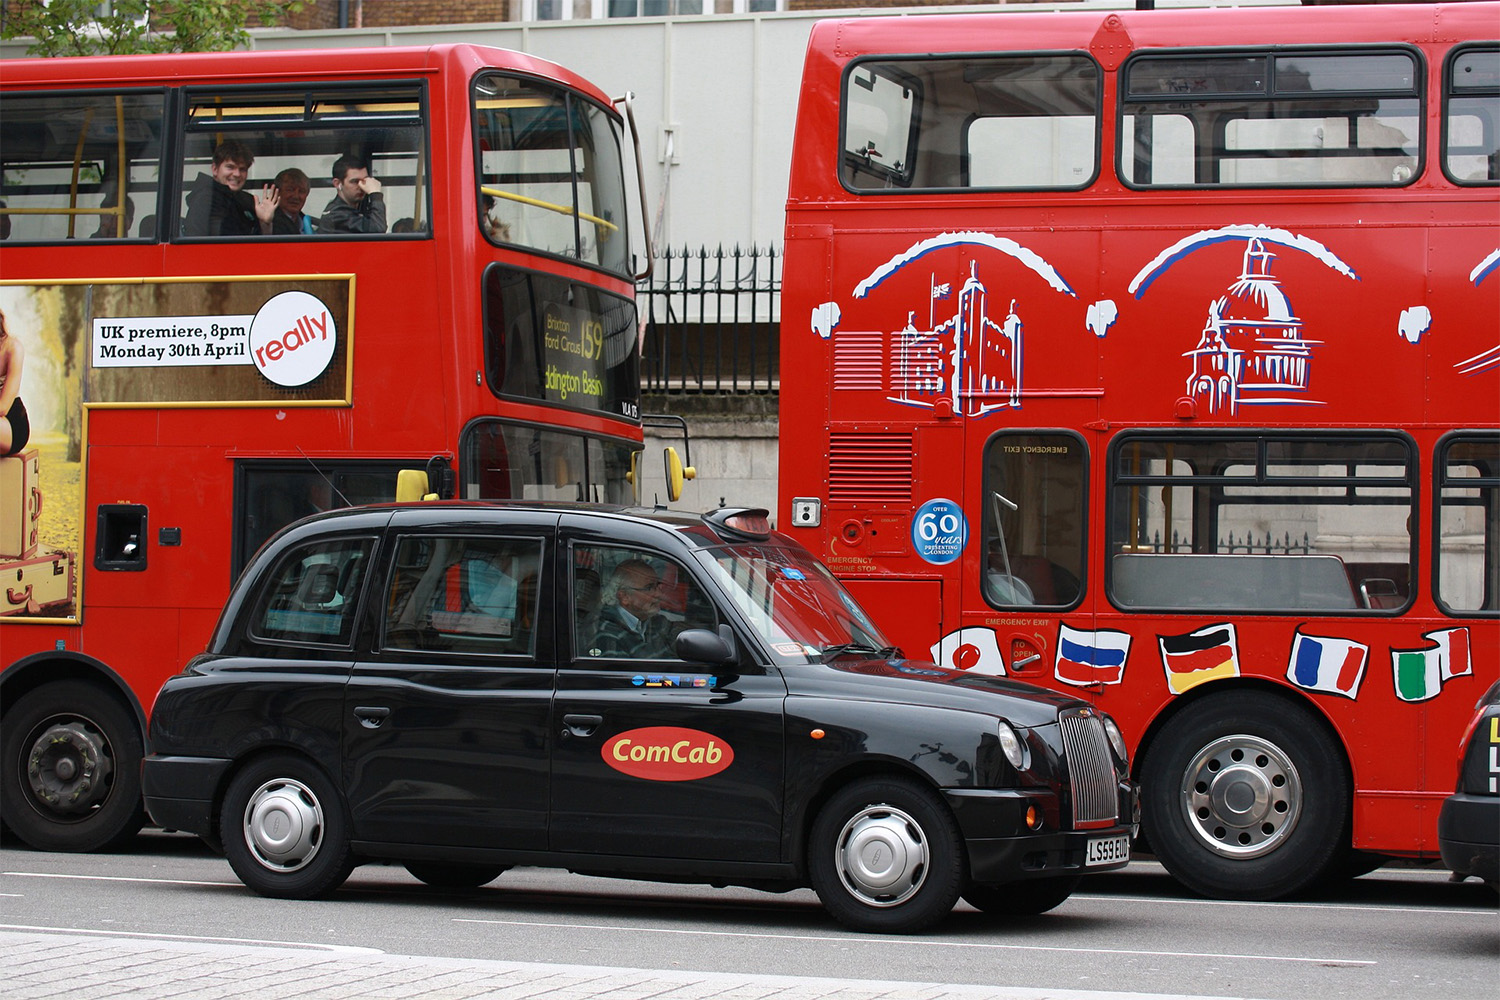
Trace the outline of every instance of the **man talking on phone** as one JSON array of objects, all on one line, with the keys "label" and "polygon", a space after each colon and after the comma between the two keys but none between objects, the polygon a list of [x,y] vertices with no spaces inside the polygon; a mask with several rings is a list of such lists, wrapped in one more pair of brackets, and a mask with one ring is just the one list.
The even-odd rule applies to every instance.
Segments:
[{"label": "man talking on phone", "polygon": [[336,194],[329,203],[318,223],[319,234],[334,233],[378,234],[386,232],[386,208],[379,180],[370,175],[368,166],[362,158],[352,154],[345,154],[335,161],[332,168],[332,180]]}]

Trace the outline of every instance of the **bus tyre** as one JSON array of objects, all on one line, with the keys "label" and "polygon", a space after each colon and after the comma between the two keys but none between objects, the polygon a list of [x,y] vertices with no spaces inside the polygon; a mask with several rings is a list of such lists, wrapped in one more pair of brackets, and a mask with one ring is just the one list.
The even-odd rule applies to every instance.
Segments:
[{"label": "bus tyre", "polygon": [[906,778],[863,778],[840,790],[819,811],[810,832],[808,865],[812,885],[826,909],[840,923],[855,930],[890,933],[914,933],[930,927],[950,913],[966,880],[967,862],[957,826],[941,799],[931,790]]},{"label": "bus tyre", "polygon": [[255,892],[275,898],[310,899],[327,897],[345,881],[354,867],[344,807],[332,782],[310,762],[292,755],[276,755],[251,762],[232,779],[226,792],[221,813],[221,831],[226,857],[237,876]]},{"label": "bus tyre", "polygon": [[1351,794],[1342,755],[1324,726],[1306,710],[1282,698],[1262,692],[1237,691],[1229,696],[1208,697],[1179,713],[1156,735],[1142,761],[1143,823],[1155,852],[1169,872],[1189,888],[1207,897],[1265,900],[1287,897],[1316,884],[1342,856]]},{"label": "bus tyre", "polygon": [[1036,915],[1050,911],[1066,900],[1077,888],[1082,880],[1082,875],[1067,875],[1024,880],[996,885],[972,883],[963,890],[962,899],[984,913],[1001,916]]},{"label": "bus tyre", "polygon": [[426,884],[437,888],[454,889],[478,888],[491,882],[506,870],[508,866],[472,863],[454,863],[431,861],[412,861],[405,864],[406,870],[414,877]]},{"label": "bus tyre", "polygon": [[118,700],[95,685],[77,680],[44,685],[22,696],[5,715],[3,727],[3,777],[0,781],[0,807],[8,829],[32,848],[49,851],[82,852],[116,848],[134,836],[144,824],[140,779],[144,740],[133,714]]}]

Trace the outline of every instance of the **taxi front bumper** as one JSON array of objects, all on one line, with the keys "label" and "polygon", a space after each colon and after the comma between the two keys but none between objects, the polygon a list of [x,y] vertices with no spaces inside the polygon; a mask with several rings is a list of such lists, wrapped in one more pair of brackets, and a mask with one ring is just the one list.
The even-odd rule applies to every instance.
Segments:
[{"label": "taxi front bumper", "polygon": [[[1046,789],[944,789],[943,795],[959,824],[969,856],[970,878],[975,882],[996,884],[1030,878],[1078,874],[1116,870],[1128,864],[1128,855],[1090,863],[1090,842],[1125,840],[1128,844],[1138,834],[1140,813],[1138,785],[1120,782],[1118,815],[1129,820],[1111,825],[1078,830],[1059,830],[1057,796]],[[1043,818],[1039,829],[1026,822],[1029,807]]]}]

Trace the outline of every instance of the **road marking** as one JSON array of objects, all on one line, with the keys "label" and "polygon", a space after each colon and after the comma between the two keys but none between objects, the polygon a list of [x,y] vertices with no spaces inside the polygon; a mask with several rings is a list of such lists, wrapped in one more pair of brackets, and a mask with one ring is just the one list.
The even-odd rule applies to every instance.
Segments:
[{"label": "road marking", "polygon": [[[823,942],[916,945],[926,948],[953,948],[1053,952],[1093,955],[1104,954],[1182,958],[1308,963],[1335,966],[1375,966],[1377,961],[1329,957],[1301,957],[1223,953],[1204,953],[1083,947],[1077,948],[1053,946],[944,941],[926,937],[911,938],[870,935],[846,936],[732,932],[653,927],[649,929],[652,935],[669,934]],[[643,928],[630,926],[519,921],[478,918],[452,918],[452,922],[577,930],[597,930],[639,934]]]},{"label": "road marking", "polygon": [[0,931],[70,934],[88,936],[253,946],[271,946],[331,952],[340,954],[383,955],[388,954],[380,949],[357,946],[335,945],[327,943],[170,934],[130,931],[111,931],[83,928],[18,925],[0,924]]},{"label": "road marking", "polygon": [[1208,906],[1273,907],[1317,909],[1338,909],[1362,912],[1378,912],[1426,915],[1483,915],[1493,918],[1493,909],[1466,909],[1384,906],[1331,903],[1231,900],[1193,899],[1180,898],[1164,899],[1126,894],[1119,895],[1074,893],[1067,899],[1112,902],[1128,899],[1132,905],[1139,903],[1158,904],[1178,904]]},{"label": "road marking", "polygon": [[97,881],[141,883],[214,887],[239,887],[243,884],[237,881],[232,882],[203,881],[133,877],[86,875],[73,874],[7,871],[0,874],[6,876]]}]

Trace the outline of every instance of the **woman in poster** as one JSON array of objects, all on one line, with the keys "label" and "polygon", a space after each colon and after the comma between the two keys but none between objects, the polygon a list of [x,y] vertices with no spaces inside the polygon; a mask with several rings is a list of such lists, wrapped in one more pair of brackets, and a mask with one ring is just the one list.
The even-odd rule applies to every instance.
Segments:
[{"label": "woman in poster", "polygon": [[21,453],[29,441],[30,429],[26,409],[19,396],[24,356],[24,352],[19,339],[10,335],[6,323],[4,313],[0,310],[0,415],[0,457]]}]

